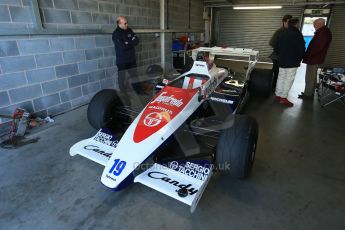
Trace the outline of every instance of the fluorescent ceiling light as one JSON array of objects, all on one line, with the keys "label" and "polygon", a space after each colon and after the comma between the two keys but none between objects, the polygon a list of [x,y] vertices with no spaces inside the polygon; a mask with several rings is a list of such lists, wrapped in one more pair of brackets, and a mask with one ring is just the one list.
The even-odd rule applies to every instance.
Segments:
[{"label": "fluorescent ceiling light", "polygon": [[234,6],[233,9],[238,10],[242,10],[257,9],[280,9],[283,7],[281,6]]}]

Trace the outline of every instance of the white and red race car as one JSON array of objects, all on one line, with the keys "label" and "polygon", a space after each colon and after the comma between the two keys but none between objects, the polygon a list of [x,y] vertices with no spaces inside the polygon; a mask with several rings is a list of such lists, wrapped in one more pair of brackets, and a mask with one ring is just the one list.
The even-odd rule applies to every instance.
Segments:
[{"label": "white and red race car", "polygon": [[[143,184],[191,206],[193,212],[214,171],[230,175],[240,179],[248,176],[254,162],[258,130],[258,125],[254,119],[244,115],[237,115],[248,94],[248,89],[252,71],[257,61],[258,52],[250,49],[240,49],[215,47],[211,48],[201,47],[193,51],[194,65],[189,71],[173,79],[164,79],[156,88],[158,92],[148,104],[140,111],[136,111],[134,106],[126,104],[125,100],[121,100],[121,94],[114,90],[105,89],[97,93],[90,102],[88,109],[88,120],[94,128],[100,129],[96,135],[73,145],[70,150],[70,155],[74,156],[78,154],[105,166],[101,179],[104,185],[114,190],[120,190],[132,183],[137,182]],[[214,57],[238,58],[245,61],[247,65],[244,72],[244,81],[236,80],[234,74],[223,68],[219,68],[213,63]],[[200,60],[197,56],[205,58]]]}]

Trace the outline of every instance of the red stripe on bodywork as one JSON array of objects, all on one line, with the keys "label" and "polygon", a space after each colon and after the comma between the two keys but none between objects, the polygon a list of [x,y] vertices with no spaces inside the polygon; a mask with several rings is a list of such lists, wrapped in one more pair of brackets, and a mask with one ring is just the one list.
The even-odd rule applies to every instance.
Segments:
[{"label": "red stripe on bodywork", "polygon": [[192,77],[189,78],[188,87],[186,88],[191,89],[193,88],[194,80],[196,80]]}]

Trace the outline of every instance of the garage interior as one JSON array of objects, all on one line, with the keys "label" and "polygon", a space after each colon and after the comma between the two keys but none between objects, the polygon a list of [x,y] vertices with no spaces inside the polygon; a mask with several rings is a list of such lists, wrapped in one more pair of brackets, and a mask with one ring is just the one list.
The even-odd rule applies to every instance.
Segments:
[{"label": "garage interior", "polygon": [[[102,166],[79,156],[71,157],[68,150],[74,143],[92,136],[97,132],[87,122],[87,106],[93,96],[102,89],[118,89],[116,59],[111,34],[116,26],[116,16],[125,15],[130,26],[140,39],[140,45],[136,49],[137,64],[143,71],[152,64],[161,65],[167,73],[181,53],[172,52],[173,40],[184,35],[188,35],[191,44],[248,48],[259,50],[259,62],[271,62],[268,57],[272,50],[267,43],[274,31],[281,26],[282,15],[290,14],[303,20],[306,10],[315,9],[317,18],[322,10],[329,9],[328,26],[334,36],[323,67],[332,68],[345,67],[345,24],[345,1],[295,1],[213,0],[130,0],[0,0],[0,115],[12,114],[16,108],[22,108],[33,116],[42,118],[51,117],[54,122],[27,133],[24,139],[33,141],[11,148],[0,147],[0,229],[141,229],[145,228],[158,229],[208,229],[212,228],[227,229],[345,229],[345,168],[344,105],[339,101],[321,108],[316,94],[314,100],[301,100],[296,97],[304,88],[305,64],[299,68],[289,97],[294,104],[293,108],[286,108],[274,101],[274,94],[267,98],[252,97],[243,112],[255,118],[260,126],[255,162],[250,177],[244,181],[214,173],[194,213],[185,205],[145,186],[135,184],[119,192],[114,192],[102,185],[99,180],[103,170]],[[234,10],[233,6],[265,6],[280,5],[281,9],[261,10]],[[0,134],[6,133],[9,118],[0,118]]]}]

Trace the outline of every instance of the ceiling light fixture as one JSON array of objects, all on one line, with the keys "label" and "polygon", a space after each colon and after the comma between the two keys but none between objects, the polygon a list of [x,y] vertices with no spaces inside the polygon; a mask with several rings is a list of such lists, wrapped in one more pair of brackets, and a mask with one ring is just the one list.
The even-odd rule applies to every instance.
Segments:
[{"label": "ceiling light fixture", "polygon": [[261,9],[280,9],[283,7],[281,6],[234,6],[233,9],[236,10],[246,10]]}]

